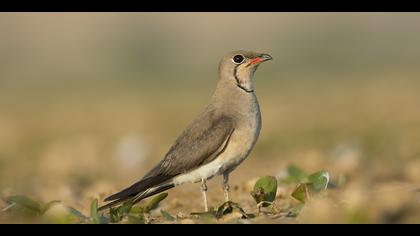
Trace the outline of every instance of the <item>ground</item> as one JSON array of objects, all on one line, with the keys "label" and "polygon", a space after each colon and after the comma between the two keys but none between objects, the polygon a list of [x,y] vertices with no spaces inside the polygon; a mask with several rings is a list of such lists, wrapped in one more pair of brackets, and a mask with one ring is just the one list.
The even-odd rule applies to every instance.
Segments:
[{"label": "ground", "polygon": [[[419,195],[420,163],[418,156],[420,152],[420,114],[419,83],[413,79],[397,80],[391,75],[384,75],[368,82],[308,83],[301,87],[298,82],[290,81],[258,89],[258,85],[265,81],[258,81],[256,86],[262,112],[263,124],[260,138],[248,159],[234,171],[231,177],[231,198],[247,212],[255,213],[258,209],[250,193],[254,183],[260,177],[269,175],[281,178],[289,165],[295,165],[310,173],[325,169],[331,176],[331,184],[324,194],[310,199],[297,217],[287,217],[287,212],[298,203],[290,195],[297,183],[280,184],[275,203],[280,211],[277,215],[262,214],[250,220],[237,220],[238,215],[233,214],[216,222],[223,223],[298,223],[302,222],[317,223],[420,223]],[[0,102],[1,155],[0,164],[0,186],[2,199],[15,194],[20,194],[45,202],[59,199],[63,205],[72,207],[88,215],[92,198],[99,198],[99,205],[104,197],[136,181],[150,168],[160,160],[183,127],[204,107],[211,93],[207,87],[197,85],[197,90],[186,91],[176,87],[144,85],[130,88],[113,87],[97,89],[94,93],[86,89],[57,89],[44,94],[40,91],[21,88],[13,92],[3,91]],[[202,222],[189,214],[203,210],[199,184],[187,184],[168,191],[168,197],[160,203],[159,208],[150,214],[157,219],[151,223],[166,222],[160,213],[160,209],[180,218],[178,222],[185,223]],[[222,178],[216,177],[208,182],[210,206],[217,206],[223,203]],[[20,222],[24,219],[10,218],[7,212],[1,212],[1,222]],[[0,207],[5,207],[7,203],[2,201]]]}]

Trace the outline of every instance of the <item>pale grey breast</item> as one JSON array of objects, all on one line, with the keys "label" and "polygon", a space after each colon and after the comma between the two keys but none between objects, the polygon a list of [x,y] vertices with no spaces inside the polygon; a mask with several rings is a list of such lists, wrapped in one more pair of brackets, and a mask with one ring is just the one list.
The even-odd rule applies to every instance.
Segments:
[{"label": "pale grey breast", "polygon": [[252,150],[259,136],[261,128],[262,121],[261,120],[261,115],[259,105],[256,96],[252,93],[249,97],[249,101],[246,106],[242,108],[239,116],[237,127],[233,133],[225,154],[221,157],[224,163],[221,172],[229,172],[235,169],[240,163],[246,159]]}]

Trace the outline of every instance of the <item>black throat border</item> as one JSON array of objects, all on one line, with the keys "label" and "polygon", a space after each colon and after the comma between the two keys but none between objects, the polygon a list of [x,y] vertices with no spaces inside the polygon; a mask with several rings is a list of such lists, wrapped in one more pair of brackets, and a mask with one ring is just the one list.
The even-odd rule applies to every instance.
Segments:
[{"label": "black throat border", "polygon": [[241,89],[247,93],[252,93],[255,91],[253,90],[249,90],[246,88],[241,84],[237,74],[237,69],[239,66],[240,65],[236,65],[234,68],[234,74],[233,74],[236,81],[236,85]]}]

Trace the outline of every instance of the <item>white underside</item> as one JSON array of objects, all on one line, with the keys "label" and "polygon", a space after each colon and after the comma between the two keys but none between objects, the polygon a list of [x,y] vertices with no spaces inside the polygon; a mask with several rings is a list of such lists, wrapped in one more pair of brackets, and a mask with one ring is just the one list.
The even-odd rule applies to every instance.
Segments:
[{"label": "white underside", "polygon": [[193,183],[201,181],[202,179],[206,180],[216,175],[221,174],[220,172],[223,166],[223,163],[222,163],[217,159],[213,161],[203,166],[202,166],[195,170],[185,174],[182,174],[178,176],[173,179],[173,184],[178,185],[185,183]]}]

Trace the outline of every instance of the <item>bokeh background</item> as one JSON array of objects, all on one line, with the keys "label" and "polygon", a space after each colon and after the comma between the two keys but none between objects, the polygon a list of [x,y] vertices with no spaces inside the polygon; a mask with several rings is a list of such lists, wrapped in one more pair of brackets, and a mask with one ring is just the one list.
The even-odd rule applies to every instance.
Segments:
[{"label": "bokeh background", "polygon": [[[264,51],[272,55],[274,60],[262,65],[256,73],[255,85],[262,112],[263,125],[259,141],[251,155],[231,176],[233,199],[245,204],[253,202],[248,192],[250,182],[262,175],[280,175],[289,164],[297,165],[310,172],[326,168],[334,179],[346,178],[346,183],[341,189],[329,191],[330,197],[316,201],[305,212],[298,222],[420,222],[419,196],[420,164],[420,14],[416,13],[0,13],[0,194],[4,197],[14,194],[22,194],[46,201],[57,199],[78,209],[88,209],[90,198],[105,196],[134,182],[162,158],[179,133],[206,105],[215,87],[219,59],[227,52],[239,49]],[[170,192],[162,207],[175,214],[179,211],[189,212],[202,209],[198,185],[190,184]],[[209,185],[210,203],[214,205],[222,201],[221,178],[215,178]]]}]

